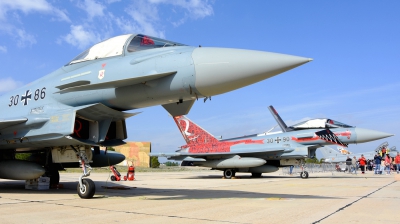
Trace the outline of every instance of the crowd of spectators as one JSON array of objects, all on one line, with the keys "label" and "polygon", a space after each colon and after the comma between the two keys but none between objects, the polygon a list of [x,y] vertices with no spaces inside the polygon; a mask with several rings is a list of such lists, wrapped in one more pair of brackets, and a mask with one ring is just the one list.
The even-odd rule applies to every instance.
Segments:
[{"label": "crowd of spectators", "polygon": [[396,156],[392,158],[387,152],[384,147],[382,150],[376,153],[373,160],[367,160],[363,154],[357,159],[355,155],[353,158],[347,157],[346,164],[346,171],[349,173],[357,174],[357,170],[361,168],[361,173],[364,174],[366,170],[373,171],[376,175],[380,174],[380,175],[384,174],[389,175],[395,172],[398,174],[400,173],[400,154],[398,151]]}]

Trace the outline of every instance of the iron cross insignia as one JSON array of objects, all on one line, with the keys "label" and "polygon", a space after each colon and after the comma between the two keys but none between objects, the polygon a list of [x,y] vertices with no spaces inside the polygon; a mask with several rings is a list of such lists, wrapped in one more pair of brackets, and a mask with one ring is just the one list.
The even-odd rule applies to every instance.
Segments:
[{"label": "iron cross insignia", "polygon": [[281,140],[278,136],[275,140],[275,141],[278,143],[278,145]]},{"label": "iron cross insignia", "polygon": [[31,100],[31,95],[30,90],[27,90],[25,94],[26,95],[22,95],[21,100],[22,101],[24,101],[24,106],[28,105],[28,100]]}]

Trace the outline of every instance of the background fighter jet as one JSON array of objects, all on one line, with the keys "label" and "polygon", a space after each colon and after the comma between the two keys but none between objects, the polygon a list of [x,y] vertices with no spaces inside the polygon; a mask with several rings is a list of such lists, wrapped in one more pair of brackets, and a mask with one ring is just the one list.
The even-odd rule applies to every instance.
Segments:
[{"label": "background fighter jet", "polygon": [[[353,153],[347,154],[345,155],[339,152],[339,151],[327,146],[321,148],[320,150],[323,155],[324,161],[326,163],[342,163],[346,161],[348,155],[352,159],[355,155],[357,159],[361,157],[361,155],[365,155],[363,156],[368,160],[373,160],[375,155],[380,150],[381,150],[382,146],[388,149],[388,143],[386,142],[380,145],[375,151],[369,151],[362,153]],[[390,157],[394,158],[397,154],[397,150],[395,145],[389,149],[389,153]]]},{"label": "background fighter jet", "polygon": [[[80,177],[77,190],[80,198],[91,198],[95,192],[95,184],[89,179],[82,179],[90,174],[90,162],[103,161],[105,155],[100,153],[99,146],[116,146],[124,143],[123,140],[127,138],[125,119],[139,113],[127,113],[123,111],[158,105],[162,105],[172,116],[187,114],[197,98],[208,98],[252,84],[279,74],[310,61],[312,59],[275,53],[246,50],[217,48],[195,47],[140,34],[128,34],[114,37],[90,47],[59,69],[40,79],[0,97],[2,108],[0,112],[0,178],[15,179],[33,179],[50,172],[51,183],[59,183],[58,164],[75,163],[83,167],[83,173]],[[45,154],[45,160],[37,163],[15,160],[15,152],[39,152]],[[121,156],[116,154],[107,154],[117,158],[106,165],[112,165],[121,160]],[[90,146],[94,147],[93,154]]]},{"label": "background fighter jet", "polygon": [[[184,116],[175,116],[174,119],[183,136],[187,143],[174,153],[152,153],[153,156],[165,157],[176,160],[183,160],[182,165],[189,163],[198,166],[210,167],[219,170],[223,170],[223,174],[225,178],[229,178],[234,177],[236,172],[243,172],[252,173],[252,177],[259,177],[264,173],[273,172],[284,166],[296,165],[305,158],[313,158],[317,149],[326,145],[330,145],[334,144],[344,146],[351,143],[361,143],[380,139],[392,136],[391,134],[365,129],[353,127],[330,119],[311,119],[289,127],[288,128],[274,108],[270,105],[269,109],[281,128],[282,132],[267,133],[250,135],[231,139],[219,140]],[[304,170],[301,174],[301,178],[308,178],[308,173]]]}]

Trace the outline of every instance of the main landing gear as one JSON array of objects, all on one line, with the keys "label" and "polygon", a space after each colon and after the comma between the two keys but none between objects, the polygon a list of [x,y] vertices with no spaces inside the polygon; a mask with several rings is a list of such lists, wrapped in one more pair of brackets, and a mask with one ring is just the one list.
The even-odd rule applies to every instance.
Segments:
[{"label": "main landing gear", "polygon": [[93,197],[95,193],[95,186],[94,182],[90,179],[86,178],[84,179],[82,178],[87,177],[89,176],[92,169],[90,165],[89,166],[89,161],[86,155],[86,154],[85,150],[79,150],[79,153],[78,151],[74,149],[79,155],[80,160],[79,161],[83,171],[83,174],[79,177],[79,181],[77,187],[77,192],[80,198],[87,199],[89,199]]},{"label": "main landing gear", "polygon": [[232,169],[226,169],[223,171],[223,175],[225,179],[232,179],[230,178],[235,177],[236,171]]}]

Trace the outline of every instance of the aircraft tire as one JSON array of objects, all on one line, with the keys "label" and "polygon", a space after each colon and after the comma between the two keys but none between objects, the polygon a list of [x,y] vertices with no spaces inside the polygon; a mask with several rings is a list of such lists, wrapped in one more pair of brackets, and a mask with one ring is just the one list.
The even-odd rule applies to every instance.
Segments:
[{"label": "aircraft tire", "polygon": [[304,171],[300,173],[300,177],[303,179],[307,179],[309,176],[309,175],[307,171]]},{"label": "aircraft tire", "polygon": [[223,174],[226,179],[231,179],[234,175],[234,171],[231,169],[228,169],[224,170]]},{"label": "aircraft tire", "polygon": [[50,181],[50,185],[58,185],[60,181],[60,175],[58,170],[52,170],[51,172]]},{"label": "aircraft tire", "polygon": [[95,186],[94,182],[90,179],[84,179],[82,180],[84,187],[85,188],[83,190],[81,190],[79,182],[77,186],[77,191],[80,198],[85,199],[89,199],[93,197],[95,193]]},{"label": "aircraft tire", "polygon": [[116,179],[114,175],[113,175],[110,177],[111,181],[116,181]]},{"label": "aircraft tire", "polygon": [[255,178],[260,178],[262,175],[262,173],[252,173],[252,177]]}]

